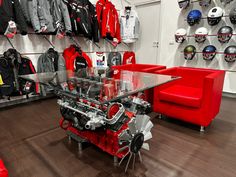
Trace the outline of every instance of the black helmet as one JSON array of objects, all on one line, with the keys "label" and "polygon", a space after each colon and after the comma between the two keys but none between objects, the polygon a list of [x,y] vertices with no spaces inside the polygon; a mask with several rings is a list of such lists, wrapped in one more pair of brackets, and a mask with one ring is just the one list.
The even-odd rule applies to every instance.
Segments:
[{"label": "black helmet", "polygon": [[219,42],[224,43],[230,42],[229,41],[231,38],[233,34],[233,29],[229,26],[225,26],[221,27],[218,31],[218,38]]},{"label": "black helmet", "polygon": [[184,58],[187,60],[192,60],[194,57],[196,53],[196,49],[193,45],[189,45],[185,47],[184,52]]},{"label": "black helmet", "polygon": [[211,9],[208,14],[207,21],[208,19],[208,24],[211,26],[217,25],[221,20],[221,19],[223,15],[223,9],[219,7],[215,7]]},{"label": "black helmet", "polygon": [[232,24],[236,24],[236,8],[232,8],[229,15],[230,20]]},{"label": "black helmet", "polygon": [[203,54],[203,59],[206,60],[213,60],[216,54],[216,50],[217,50],[215,46],[211,45],[209,45],[205,47],[202,52]]},{"label": "black helmet", "polygon": [[226,48],[224,52],[224,57],[226,62],[235,62],[236,60],[236,46],[230,46]]}]

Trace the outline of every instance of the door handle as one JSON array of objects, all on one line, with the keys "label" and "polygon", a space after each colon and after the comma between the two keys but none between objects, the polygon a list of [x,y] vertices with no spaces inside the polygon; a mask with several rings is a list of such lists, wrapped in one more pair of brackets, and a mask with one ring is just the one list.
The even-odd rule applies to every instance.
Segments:
[{"label": "door handle", "polygon": [[158,41],[154,41],[153,43],[153,47],[154,47],[158,48],[159,46],[159,42]]}]

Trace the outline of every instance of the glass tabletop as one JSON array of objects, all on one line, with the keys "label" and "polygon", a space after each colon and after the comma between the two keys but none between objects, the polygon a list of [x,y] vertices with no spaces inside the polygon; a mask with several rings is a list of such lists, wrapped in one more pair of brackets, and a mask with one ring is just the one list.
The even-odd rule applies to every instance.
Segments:
[{"label": "glass tabletop", "polygon": [[22,78],[43,84],[50,85],[59,88],[68,94],[72,94],[80,98],[84,98],[97,103],[102,104],[118,100],[122,98],[127,97],[134,94],[157,86],[179,78],[165,75],[153,74],[141,72],[136,72],[124,70],[114,70],[102,68],[85,68],[87,69],[82,69],[76,72],[68,71],[60,71],[53,73],[42,73],[27,75],[19,76]]}]

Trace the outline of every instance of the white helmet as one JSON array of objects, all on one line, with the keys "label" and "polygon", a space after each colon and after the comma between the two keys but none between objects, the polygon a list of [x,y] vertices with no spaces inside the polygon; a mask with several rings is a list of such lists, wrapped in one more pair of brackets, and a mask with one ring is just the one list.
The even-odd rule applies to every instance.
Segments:
[{"label": "white helmet", "polygon": [[223,11],[222,8],[218,7],[215,7],[211,9],[208,14],[207,21],[208,19],[208,24],[211,26],[217,25],[220,21],[223,15]]},{"label": "white helmet", "polygon": [[181,9],[184,9],[188,7],[190,3],[190,0],[178,0],[178,4]]},{"label": "white helmet", "polygon": [[211,0],[199,0],[199,5],[202,6],[207,7],[211,4]]},{"label": "white helmet", "polygon": [[206,39],[207,34],[208,36],[208,32],[207,28],[203,27],[198,28],[195,32],[195,41],[199,43],[203,43]]},{"label": "white helmet", "polygon": [[185,40],[187,36],[187,31],[185,29],[181,28],[177,30],[175,34],[175,41],[178,43],[183,43]]}]

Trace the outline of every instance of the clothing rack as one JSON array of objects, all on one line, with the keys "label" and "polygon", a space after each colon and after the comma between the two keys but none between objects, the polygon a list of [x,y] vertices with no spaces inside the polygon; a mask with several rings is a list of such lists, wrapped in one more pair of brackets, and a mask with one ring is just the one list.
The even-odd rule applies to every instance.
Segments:
[{"label": "clothing rack", "polygon": [[[99,52],[106,53],[117,52],[122,53],[127,52],[127,50],[124,50],[120,51],[82,51],[88,54],[91,53]],[[34,52],[30,53],[31,52],[27,53],[19,53],[24,56],[35,55],[40,55],[46,53],[44,52]],[[63,54],[63,52],[58,52],[59,54]]]},{"label": "clothing rack", "polygon": [[[57,47],[45,36],[50,35],[52,34],[40,34],[33,32],[31,32],[27,34],[32,35],[38,35],[42,36],[49,45],[54,49]],[[101,52],[105,53],[118,52],[122,53],[127,51],[131,51],[129,50],[124,50],[108,51],[99,51],[101,50],[86,51],[82,50],[86,53],[90,53]],[[79,44],[78,40],[75,39],[76,36],[67,36],[76,46],[81,47],[81,45]],[[40,55],[46,52],[23,52],[25,53],[21,53],[21,55],[26,55],[24,56],[31,55]],[[10,45],[13,49],[17,49],[16,48],[13,44],[10,39],[5,36],[4,36],[7,40]],[[114,49],[118,48],[114,46],[113,46],[111,42],[111,41],[107,40],[109,39],[103,39],[115,48]],[[101,48],[98,44],[94,43],[99,49]],[[127,44],[122,42],[121,44],[123,44],[127,46],[128,47],[130,46]],[[57,53],[62,54],[63,54],[63,51],[60,51]],[[88,38],[87,42],[89,40]],[[78,37],[80,37],[79,35]]]},{"label": "clothing rack", "polygon": [[[35,52],[31,53],[19,53],[24,56],[31,55],[40,55],[46,53],[44,52]],[[58,52],[59,54],[63,54],[63,52]]]},{"label": "clothing rack", "polygon": [[[53,33],[40,33],[32,32],[28,32],[27,35],[34,35],[43,36],[45,40],[47,40],[48,43],[54,48],[55,48],[53,44],[46,36],[53,35],[55,36],[57,34]],[[65,35],[65,37],[69,37],[77,46],[80,46],[78,41],[77,41],[73,38],[78,37],[85,37],[82,35]],[[89,39],[86,39],[86,41],[90,41],[92,43],[98,48],[100,49],[101,48],[98,43],[95,42]],[[110,40],[106,39],[103,39],[107,42],[115,49],[118,46],[114,46]],[[10,40],[5,36],[4,36],[8,41],[12,47],[13,49],[14,47]],[[128,47],[129,47],[129,45],[123,42],[120,43],[123,44]],[[15,33],[18,34],[20,33]],[[60,40],[62,39],[57,39]]]}]

